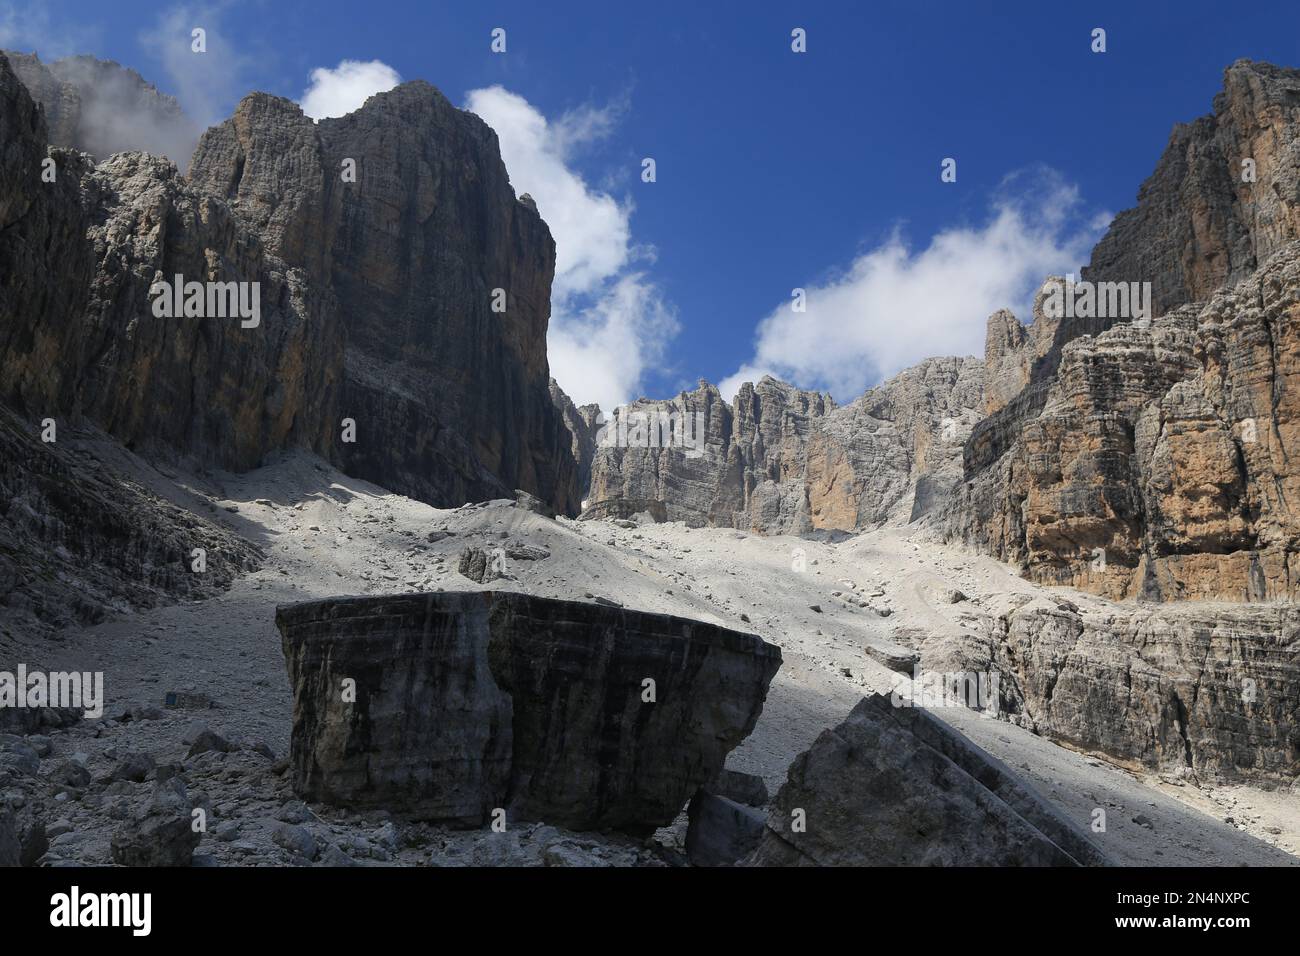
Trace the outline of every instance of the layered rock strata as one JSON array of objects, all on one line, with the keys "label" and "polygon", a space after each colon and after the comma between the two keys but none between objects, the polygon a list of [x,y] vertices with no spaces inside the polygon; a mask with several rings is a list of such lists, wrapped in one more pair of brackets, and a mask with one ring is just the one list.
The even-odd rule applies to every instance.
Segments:
[{"label": "layered rock strata", "polygon": [[[287,448],[308,448],[385,487],[442,506],[530,492],[561,513],[578,512],[570,433],[551,401],[545,347],[555,246],[532,200],[515,198],[491,129],[424,83],[405,84],[343,118],[314,123],[292,102],[256,93],[244,99],[233,118],[204,134],[186,179],[162,158],[122,152],[96,166],[81,153],[52,151],[53,170],[45,163],[49,134],[41,111],[7,63],[0,65],[0,120],[5,132],[0,191],[0,398],[23,414],[87,417],[134,449],[242,471]],[[205,285],[206,307],[159,317],[158,289],[177,278]],[[257,317],[213,315],[214,290],[235,290],[260,309]]]},{"label": "layered rock strata", "polygon": [[508,820],[535,820],[576,829],[618,829],[641,832],[671,823],[697,788],[716,777],[727,753],[749,734],[761,712],[768,685],[780,665],[780,651],[757,637],[667,616],[503,592],[441,592],[315,602],[281,607],[276,613],[295,701],[291,758],[294,787],[303,798],[356,807],[378,807],[462,826],[483,826],[499,808]]},{"label": "layered rock strata", "polygon": [[982,405],[982,363],[973,359],[932,359],[902,373],[841,409],[826,395],[797,389],[767,376],[756,385],[745,383],[730,406],[707,382],[671,401],[642,400],[615,412],[595,433],[587,508],[602,515],[661,510],[666,519],[770,533],[800,533],[820,529],[854,530],[919,517],[934,508],[960,478],[959,450]]},{"label": "layered rock strata", "polygon": [[1027,330],[1003,313],[990,320],[986,361],[988,418],[976,425],[964,449],[965,482],[945,514],[948,533],[1019,565],[1036,581],[1077,586],[1115,598],[1259,600],[1296,597],[1295,449],[1300,259],[1300,72],[1241,60],[1228,69],[1212,115],[1176,128],[1159,166],[1141,190],[1137,207],[1118,216],[1082,274],[1087,282],[1150,282],[1153,317],[1080,320],[1048,319],[1038,306]]},{"label": "layered rock strata", "polygon": [[576,514],[579,502],[570,432],[552,403],[545,344],[556,249],[533,200],[514,196],[492,129],[475,116],[457,109],[429,83],[411,82],[370,98],[362,108],[343,117],[313,121],[292,101],[256,93],[243,99],[232,118],[203,134],[189,172],[196,187],[227,202],[237,218],[260,237],[271,253],[319,280],[333,295],[342,318],[346,357],[336,374],[342,391],[338,415],[355,421],[355,434],[336,445],[337,459],[348,472],[440,506],[511,496],[516,488],[531,492],[561,513]]},{"label": "layered rock strata", "polygon": [[1244,779],[1291,782],[1300,770],[1300,608],[1289,605],[1250,607],[1210,604],[1082,611],[1069,602],[1019,597],[994,613],[981,631],[932,637],[922,645],[922,673],[996,675],[999,715],[1077,751],[1101,755],[1134,771],[1163,773],[1206,781]]}]

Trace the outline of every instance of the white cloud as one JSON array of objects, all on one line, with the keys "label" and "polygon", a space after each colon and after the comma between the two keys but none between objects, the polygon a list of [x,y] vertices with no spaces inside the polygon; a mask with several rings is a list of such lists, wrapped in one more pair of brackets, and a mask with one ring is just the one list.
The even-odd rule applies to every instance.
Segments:
[{"label": "white cloud", "polygon": [[1011,308],[1024,321],[1034,289],[1049,275],[1077,271],[1110,216],[1079,217],[1079,192],[1054,172],[1042,169],[1009,177],[992,206],[988,222],[978,227],[953,227],[937,233],[923,250],[911,249],[897,230],[881,245],[857,257],[845,273],[818,284],[806,284],[806,313],[795,313],[788,301],[776,307],[759,323],[753,357],[719,387],[729,399],[744,381],[754,381],[766,372],[804,387],[828,390],[840,401],[851,400],[879,381],[929,356],[983,354],[986,318],[999,308]]},{"label": "white cloud", "polygon": [[665,347],[678,328],[673,311],[653,282],[637,266],[653,260],[653,250],[633,243],[630,222],[633,206],[591,186],[571,167],[577,148],[607,136],[626,106],[622,102],[604,108],[584,107],[549,121],[525,99],[497,85],[469,92],[465,106],[485,120],[498,135],[502,156],[517,193],[532,195],[557,244],[557,258],[548,346],[551,373],[578,405],[597,401],[605,411],[634,397],[645,372],[663,359]]},{"label": "white cloud", "polygon": [[300,103],[305,113],[315,119],[343,116],[361,107],[370,96],[393,88],[401,83],[401,78],[395,69],[378,60],[368,61],[343,60],[333,69],[321,67],[313,70],[310,75],[310,84],[303,94]]},{"label": "white cloud", "polygon": [[606,412],[635,396],[632,391],[647,367],[654,366],[663,360],[666,343],[677,332],[677,323],[671,311],[641,273],[632,273],[618,278],[592,305],[552,323],[548,336],[548,351],[551,373],[578,405],[597,401]]},{"label": "white cloud", "polygon": [[[139,38],[142,49],[159,62],[168,82],[164,84],[177,98],[188,115],[203,128],[222,121],[245,93],[245,78],[252,65],[252,59],[229,41],[221,21],[229,2],[215,1],[206,3],[185,3],[168,8],[159,15],[153,27],[142,32]],[[193,51],[193,32],[196,28],[204,30],[205,52]]]},{"label": "white cloud", "polygon": [[746,363],[731,375],[724,378],[718,385],[719,392],[728,403],[734,399],[740,388],[745,382],[757,383],[765,376],[771,376],[775,378],[781,378],[780,374],[773,369]]}]

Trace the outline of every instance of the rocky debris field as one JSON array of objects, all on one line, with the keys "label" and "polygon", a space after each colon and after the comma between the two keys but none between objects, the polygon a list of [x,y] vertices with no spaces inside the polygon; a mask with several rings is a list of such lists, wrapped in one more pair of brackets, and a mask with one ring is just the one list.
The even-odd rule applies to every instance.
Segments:
[{"label": "rocky debris field", "polygon": [[[39,814],[51,845],[36,857],[45,862],[111,862],[115,835],[165,823],[165,815],[205,810],[207,829],[193,851],[195,860],[225,865],[386,864],[674,865],[687,862],[688,814],[648,836],[575,833],[536,823],[458,830],[314,804],[302,811],[287,768],[294,702],[275,618],[277,606],[303,601],[427,590],[506,590],[691,618],[758,635],[781,649],[782,661],[752,733],[726,758],[728,769],[761,777],[774,800],[792,764],[823,732],[840,724],[865,694],[897,689],[899,667],[925,653],[927,640],[971,633],[1007,605],[1032,601],[1069,602],[1081,615],[1134,613],[1131,607],[1066,589],[1035,586],[996,561],[938,541],[923,529],[881,531],[834,541],[640,522],[553,520],[510,499],[439,510],[341,474],[314,456],[299,453],[245,475],[163,473],[127,456],[118,464],[154,494],[186,505],[263,550],[266,563],[215,597],[126,613],[104,623],[11,637],[4,659],[53,670],[103,671],[109,708],[102,720],[77,719],[66,726],[24,727],[0,743],[0,795],[15,823]],[[1021,725],[957,706],[929,712],[1003,763],[1119,865],[1295,865],[1300,847],[1296,789],[1284,781],[1230,782],[1119,764],[1061,746]],[[459,573],[463,552],[483,551],[485,582]],[[1088,830],[1096,808],[1106,810],[1106,832]],[[191,709],[167,708],[169,691]]]}]

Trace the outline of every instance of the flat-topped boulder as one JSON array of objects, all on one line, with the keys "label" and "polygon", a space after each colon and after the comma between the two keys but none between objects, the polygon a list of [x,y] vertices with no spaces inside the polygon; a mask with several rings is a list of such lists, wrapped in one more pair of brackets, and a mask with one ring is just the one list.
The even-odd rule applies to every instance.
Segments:
[{"label": "flat-topped boulder", "polygon": [[305,799],[359,808],[376,808],[460,826],[482,826],[501,808],[508,821],[535,820],[576,829],[647,831],[671,823],[697,788],[717,777],[727,754],[751,732],[762,710],[767,689],[781,662],[780,650],[756,636],[673,616],[499,591],[430,593],[344,598],[281,606],[276,614],[294,697],[291,761],[294,789]]}]

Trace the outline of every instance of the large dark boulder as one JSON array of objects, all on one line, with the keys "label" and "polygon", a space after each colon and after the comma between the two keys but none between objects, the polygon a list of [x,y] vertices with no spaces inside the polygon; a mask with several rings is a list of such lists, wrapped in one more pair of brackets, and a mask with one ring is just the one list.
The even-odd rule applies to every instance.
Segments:
[{"label": "large dark boulder", "polygon": [[665,615],[503,592],[444,592],[319,601],[280,607],[276,613],[295,701],[291,757],[294,789],[305,798],[356,807],[377,807],[463,826],[480,826],[504,808],[507,820],[539,820],[573,829],[649,830],[670,823],[697,788],[716,777],[727,754],[752,731],[781,658],[779,650],[756,636]]}]

